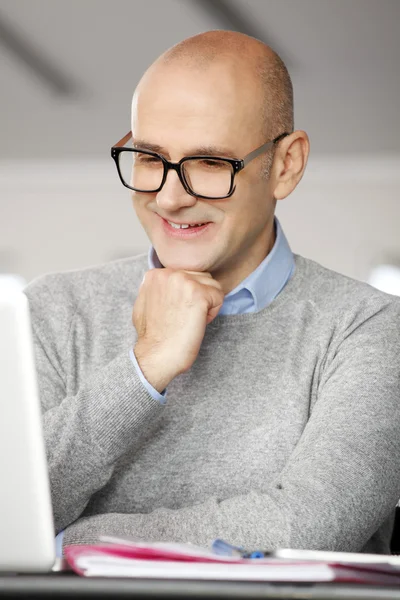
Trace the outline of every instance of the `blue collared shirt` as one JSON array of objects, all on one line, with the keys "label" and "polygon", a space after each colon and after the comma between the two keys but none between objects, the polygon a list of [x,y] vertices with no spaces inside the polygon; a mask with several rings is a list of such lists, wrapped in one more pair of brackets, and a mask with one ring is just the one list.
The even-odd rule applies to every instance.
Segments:
[{"label": "blue collared shirt", "polygon": [[[257,312],[261,310],[274,300],[283,289],[293,274],[295,267],[295,261],[287,240],[277,218],[275,218],[276,234],[275,243],[271,251],[255,270],[235,288],[225,296],[223,304],[218,315],[230,315]],[[141,381],[154,399],[162,403],[166,403],[166,390],[161,394],[146,380],[131,348],[130,356]],[[149,269],[163,268],[153,247],[149,251],[148,259]],[[62,557],[62,541],[64,532],[60,532],[56,539],[56,548],[57,556]]]}]

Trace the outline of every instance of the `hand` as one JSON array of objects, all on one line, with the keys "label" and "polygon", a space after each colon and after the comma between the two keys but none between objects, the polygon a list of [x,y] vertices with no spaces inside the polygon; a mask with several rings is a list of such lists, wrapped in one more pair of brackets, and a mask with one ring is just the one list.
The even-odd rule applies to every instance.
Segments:
[{"label": "hand", "polygon": [[171,380],[178,375],[190,369],[198,354],[204,337],[206,327],[217,315],[223,303],[224,295],[220,284],[207,272],[180,271],[164,268],[162,269],[153,269],[147,272],[140,288],[138,297],[134,306],[132,318],[138,337],[134,350],[135,356],[144,375],[151,385],[160,392],[164,390]]}]

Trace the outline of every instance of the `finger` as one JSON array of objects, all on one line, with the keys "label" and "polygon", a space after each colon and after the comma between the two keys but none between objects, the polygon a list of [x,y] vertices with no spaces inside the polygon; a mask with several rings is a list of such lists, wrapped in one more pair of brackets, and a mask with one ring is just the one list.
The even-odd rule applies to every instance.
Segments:
[{"label": "finger", "polygon": [[218,314],[222,306],[222,303],[210,309],[209,310],[208,312],[206,321],[207,325],[213,321]]},{"label": "finger", "polygon": [[210,284],[209,286],[205,286],[206,296],[207,301],[208,305],[208,312],[213,309],[221,307],[223,303],[224,299],[224,295],[222,291],[213,287]]},{"label": "finger", "polygon": [[211,285],[218,289],[222,290],[222,287],[220,283],[216,280],[208,273],[198,272],[200,273],[194,272],[184,271],[184,273],[189,274],[191,279],[205,285]]},{"label": "finger", "polygon": [[212,278],[212,276],[209,272],[203,271],[205,272],[188,271],[184,270],[183,272],[189,274],[189,275],[200,276],[205,276],[209,278]]},{"label": "finger", "polygon": [[217,281],[213,279],[209,279],[211,280],[198,280],[200,281],[198,282],[207,287],[212,287],[219,291],[223,294],[223,292],[221,284]]}]

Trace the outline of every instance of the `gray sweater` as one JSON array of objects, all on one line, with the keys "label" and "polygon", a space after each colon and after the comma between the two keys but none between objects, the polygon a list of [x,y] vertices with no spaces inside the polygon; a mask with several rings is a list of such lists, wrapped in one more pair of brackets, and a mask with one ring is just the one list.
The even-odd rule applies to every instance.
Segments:
[{"label": "gray sweater", "polygon": [[101,534],[130,536],[138,540],[181,541],[208,546],[216,536],[253,549],[285,547],[353,551],[388,552],[395,506],[400,496],[400,300],[295,255],[296,272],[279,296],[259,313],[218,317],[208,326],[198,357],[191,370],[171,381],[165,406],[153,399],[140,381],[128,353],[137,339],[130,314],[148,262],[145,255],[80,270],[42,276],[29,285],[26,292],[30,303],[56,530],[66,529],[64,544],[96,541]]}]

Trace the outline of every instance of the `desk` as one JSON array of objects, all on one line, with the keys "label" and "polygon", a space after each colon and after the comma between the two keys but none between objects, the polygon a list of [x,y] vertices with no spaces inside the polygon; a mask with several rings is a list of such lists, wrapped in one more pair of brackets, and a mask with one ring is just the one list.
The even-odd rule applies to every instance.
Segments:
[{"label": "desk", "polygon": [[357,585],[295,584],[269,584],[254,582],[226,582],[141,580],[119,579],[82,578],[72,574],[52,574],[50,575],[40,575],[0,576],[0,598],[27,598],[35,600],[42,598],[72,599],[87,598],[150,598],[154,600],[168,600],[174,598],[189,598],[194,600],[241,599],[245,600],[255,598],[282,600],[400,600],[400,588],[374,587]]}]

